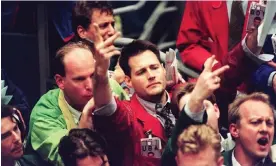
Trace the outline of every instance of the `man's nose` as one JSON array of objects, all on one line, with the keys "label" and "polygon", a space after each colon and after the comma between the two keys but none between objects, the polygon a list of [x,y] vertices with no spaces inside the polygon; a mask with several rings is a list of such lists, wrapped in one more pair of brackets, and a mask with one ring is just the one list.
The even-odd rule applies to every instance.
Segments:
[{"label": "man's nose", "polygon": [[154,80],[155,78],[154,73],[150,70],[148,70],[147,73],[148,80]]},{"label": "man's nose", "polygon": [[20,142],[21,141],[21,137],[20,133],[18,133],[14,131],[12,133],[14,140],[14,142]]},{"label": "man's nose", "polygon": [[91,90],[93,86],[92,78],[88,78],[85,83],[85,89],[87,90]]},{"label": "man's nose", "polygon": [[267,132],[267,126],[266,122],[263,122],[260,127],[260,131],[263,132]]},{"label": "man's nose", "polygon": [[112,36],[115,32],[114,26],[111,24],[109,24],[108,29],[108,35]]}]

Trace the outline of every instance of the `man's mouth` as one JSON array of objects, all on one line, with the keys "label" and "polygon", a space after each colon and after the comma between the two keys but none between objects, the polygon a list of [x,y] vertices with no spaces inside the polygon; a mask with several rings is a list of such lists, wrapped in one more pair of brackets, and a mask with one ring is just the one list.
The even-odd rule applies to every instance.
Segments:
[{"label": "man's mouth", "polygon": [[159,82],[154,82],[156,83],[152,83],[147,86],[147,88],[148,88],[155,85],[160,84]]},{"label": "man's mouth", "polygon": [[12,151],[13,152],[19,152],[23,150],[23,147],[21,146],[17,146],[19,147],[15,147]]},{"label": "man's mouth", "polygon": [[257,140],[259,141],[257,141],[259,145],[264,146],[268,144],[268,138],[264,137],[261,138]]}]

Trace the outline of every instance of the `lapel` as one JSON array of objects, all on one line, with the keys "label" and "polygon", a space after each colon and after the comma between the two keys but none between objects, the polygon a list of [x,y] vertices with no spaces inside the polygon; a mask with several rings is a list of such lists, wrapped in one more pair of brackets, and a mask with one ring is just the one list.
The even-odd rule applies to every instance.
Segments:
[{"label": "lapel", "polygon": [[62,90],[59,90],[58,103],[60,109],[64,117],[67,127],[68,130],[71,130],[72,128],[76,128],[76,124],[75,123],[72,115],[65,101],[64,94]]},{"label": "lapel", "polygon": [[216,53],[219,53],[223,55],[216,55],[220,57],[221,57],[228,52],[228,37],[229,31],[228,33],[229,20],[228,15],[226,2],[224,1],[213,1],[209,2],[204,2],[206,3],[210,3],[208,4],[210,20],[210,25],[209,25],[211,29],[210,32],[212,36],[216,38],[217,42],[216,44],[220,45],[219,46],[219,48],[216,48]]},{"label": "lapel", "polygon": [[165,135],[164,129],[162,125],[158,119],[154,117],[146,111],[142,105],[140,103],[137,98],[137,96],[135,93],[131,99],[131,100],[130,104],[133,111],[135,112],[137,120],[141,122],[143,126],[143,129],[144,133],[150,130],[152,130],[152,135],[157,137],[166,142],[167,140],[166,136]]},{"label": "lapel", "polygon": [[222,153],[224,160],[224,165],[228,166],[232,166],[233,164],[232,165],[232,160],[233,148],[232,150],[223,152],[223,155]]}]

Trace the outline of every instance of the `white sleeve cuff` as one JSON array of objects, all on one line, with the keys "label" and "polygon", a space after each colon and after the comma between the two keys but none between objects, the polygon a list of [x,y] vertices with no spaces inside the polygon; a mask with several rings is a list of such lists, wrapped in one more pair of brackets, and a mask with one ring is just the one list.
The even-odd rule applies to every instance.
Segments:
[{"label": "white sleeve cuff", "polygon": [[276,78],[275,73],[276,75],[276,71],[272,72],[269,76],[268,81],[268,85],[269,87],[273,87],[273,81],[274,75]]},{"label": "white sleeve cuff", "polygon": [[107,105],[106,105],[96,109],[93,113],[95,115],[106,116],[110,116],[115,113],[115,112],[117,108],[117,104],[113,96],[111,100]]},{"label": "white sleeve cuff", "polygon": [[206,109],[204,106],[201,111],[196,113],[190,111],[188,104],[188,102],[187,102],[183,109],[184,109],[183,112],[184,110],[186,114],[192,119],[198,122],[203,122],[203,117]]},{"label": "white sleeve cuff", "polygon": [[247,33],[246,35],[243,39],[241,45],[242,43],[242,46],[243,50],[247,56],[252,57],[252,56],[256,57],[257,56],[253,53],[251,51],[247,46],[246,43]]}]

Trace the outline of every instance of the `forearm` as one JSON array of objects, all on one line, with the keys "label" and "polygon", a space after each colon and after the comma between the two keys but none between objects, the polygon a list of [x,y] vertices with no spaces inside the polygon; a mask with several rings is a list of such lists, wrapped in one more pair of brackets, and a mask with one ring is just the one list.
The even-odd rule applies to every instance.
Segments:
[{"label": "forearm", "polygon": [[107,71],[104,71],[100,69],[97,69],[97,64],[96,66],[96,70],[94,76],[94,87],[93,85],[94,91],[94,99],[96,107],[99,108],[109,103],[111,103],[110,102],[112,98],[112,93],[111,88],[109,84],[108,78]]}]

